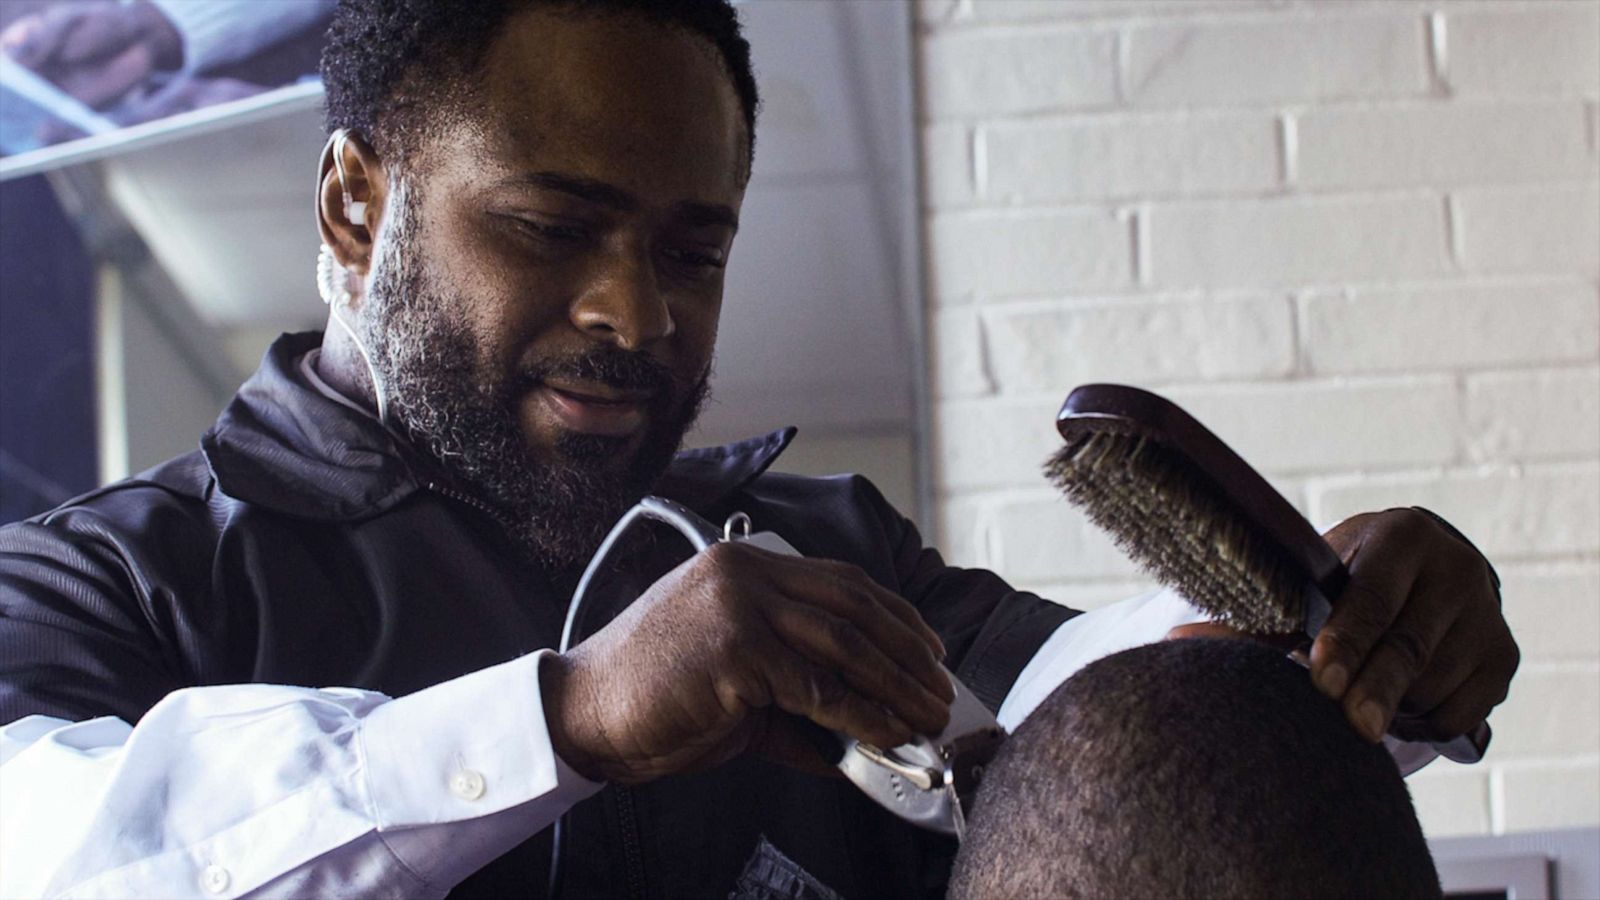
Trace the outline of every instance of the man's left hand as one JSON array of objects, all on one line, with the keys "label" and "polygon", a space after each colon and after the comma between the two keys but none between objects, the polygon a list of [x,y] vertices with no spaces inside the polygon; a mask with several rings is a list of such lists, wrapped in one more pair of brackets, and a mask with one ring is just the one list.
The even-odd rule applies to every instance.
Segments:
[{"label": "man's left hand", "polygon": [[1340,702],[1352,724],[1371,740],[1379,740],[1400,712],[1408,725],[1395,735],[1404,739],[1447,740],[1473,729],[1505,698],[1521,655],[1503,616],[1491,572],[1480,554],[1425,513],[1406,508],[1353,516],[1324,535],[1348,568],[1351,579],[1313,644],[1309,660],[1314,681],[1325,694]]},{"label": "man's left hand", "polygon": [[[1359,732],[1375,742],[1393,727],[1395,736],[1410,740],[1446,741],[1475,728],[1506,695],[1521,655],[1501,612],[1498,592],[1484,558],[1426,514],[1407,508],[1354,516],[1323,535],[1349,569],[1350,580],[1312,646],[1309,661],[1314,684],[1342,705],[1348,719]],[[1174,629],[1170,637],[1227,636],[1233,631],[1222,625],[1203,623]],[[1294,636],[1251,635],[1287,649]]]}]

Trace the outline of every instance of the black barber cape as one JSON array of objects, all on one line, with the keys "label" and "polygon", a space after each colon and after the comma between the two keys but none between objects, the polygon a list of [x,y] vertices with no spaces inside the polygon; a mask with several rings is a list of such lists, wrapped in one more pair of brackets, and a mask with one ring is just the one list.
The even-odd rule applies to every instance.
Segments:
[{"label": "black barber cape", "polygon": [[[372,418],[320,394],[299,372],[299,358],[320,344],[320,333],[280,337],[196,451],[0,531],[0,723],[37,713],[77,720],[109,714],[133,723],[168,692],[190,686],[242,683],[350,686],[398,696],[556,644],[576,575],[543,572],[522,561],[490,511],[453,489],[433,465],[399,443]],[[954,842],[900,823],[843,780],[823,780],[749,756],[709,771],[622,790],[610,787],[573,808],[564,833],[564,896],[726,896],[762,837],[844,897],[941,895]],[[794,435],[793,428],[734,445],[680,453],[655,489],[717,523],[738,509],[806,555],[849,561],[914,603],[947,644],[950,667],[994,709],[1041,642],[1072,613],[1033,595],[1014,591],[993,573],[949,567],[867,481],[859,477],[809,478],[765,472]],[[682,539],[663,530],[631,543],[617,570],[593,587],[577,637],[591,633],[692,552]],[[467,880],[451,896],[543,896],[552,842],[547,829]]]}]

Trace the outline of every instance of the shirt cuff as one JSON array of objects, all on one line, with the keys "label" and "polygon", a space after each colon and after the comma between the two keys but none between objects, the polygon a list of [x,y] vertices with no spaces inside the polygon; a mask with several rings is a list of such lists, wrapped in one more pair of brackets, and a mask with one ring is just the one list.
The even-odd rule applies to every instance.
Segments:
[{"label": "shirt cuff", "polygon": [[[541,651],[437,685],[393,701],[375,710],[364,723],[362,738],[373,818],[382,839],[398,860],[429,887],[442,892],[555,821],[570,807],[597,792],[602,785],[584,778],[558,757],[551,744],[540,692],[538,666],[555,651]],[[452,822],[448,828],[427,827]]]},{"label": "shirt cuff", "polygon": [[582,777],[559,760],[551,745],[540,694],[538,669],[541,659],[554,651],[544,650],[401,697],[372,711],[363,725],[362,741],[374,821],[380,831],[457,821],[484,816],[539,798],[571,796],[571,803],[595,793],[601,786]]}]

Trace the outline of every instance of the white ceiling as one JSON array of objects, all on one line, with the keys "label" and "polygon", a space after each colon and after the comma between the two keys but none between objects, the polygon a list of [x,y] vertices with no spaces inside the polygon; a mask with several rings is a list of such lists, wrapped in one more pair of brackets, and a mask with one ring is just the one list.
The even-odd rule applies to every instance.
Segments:
[{"label": "white ceiling", "polygon": [[[713,403],[703,420],[700,437],[721,440],[791,423],[835,433],[912,431],[916,326],[921,304],[915,296],[915,194],[908,24],[904,4],[868,1],[850,4],[768,0],[741,5],[765,101],[756,163],[728,276]],[[323,136],[315,106],[302,102],[277,115],[133,150],[101,161],[107,191],[194,308],[244,366],[253,366],[266,337],[279,331],[318,326],[324,314],[312,280],[318,241],[312,213],[314,175]]]}]

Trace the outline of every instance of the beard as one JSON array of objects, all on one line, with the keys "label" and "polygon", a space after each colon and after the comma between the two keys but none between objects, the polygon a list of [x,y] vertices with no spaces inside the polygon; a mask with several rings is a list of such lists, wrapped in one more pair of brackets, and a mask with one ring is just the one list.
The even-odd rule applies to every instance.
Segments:
[{"label": "beard", "polygon": [[[677,379],[666,365],[647,355],[600,343],[578,356],[541,360],[511,375],[496,370],[478,337],[465,325],[467,303],[433,280],[415,251],[418,227],[416,200],[402,186],[389,204],[398,214],[379,248],[359,327],[386,394],[389,414],[413,442],[478,500],[491,506],[512,538],[535,564],[557,571],[573,570],[594,552],[611,526],[648,491],[670,462],[708,395],[709,367],[691,383]],[[551,459],[538,459],[523,433],[517,408],[528,392],[550,377],[597,381],[622,390],[652,391],[639,448],[627,459],[629,438],[566,432],[558,436]]]}]

